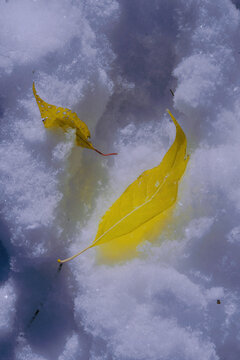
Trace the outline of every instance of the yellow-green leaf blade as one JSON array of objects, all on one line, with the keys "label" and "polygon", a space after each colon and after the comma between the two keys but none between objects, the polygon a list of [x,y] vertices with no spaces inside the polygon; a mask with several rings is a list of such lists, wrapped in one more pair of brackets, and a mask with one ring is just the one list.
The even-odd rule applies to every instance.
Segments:
[{"label": "yellow-green leaf blade", "polygon": [[35,85],[33,81],[33,92],[40,111],[40,113],[46,128],[59,127],[66,131],[70,129],[76,129],[76,142],[78,146],[80,146],[91,149],[94,149],[91,143],[88,139],[90,136],[90,132],[87,126],[84,122],[79,119],[76,113],[67,108],[59,107],[48,103],[42,100],[36,92]]},{"label": "yellow-green leaf blade", "polygon": [[96,237],[94,241],[94,245],[99,245],[114,240],[111,244],[112,249],[117,239],[131,233],[167,210],[177,201],[178,182],[185,170],[187,164],[186,151],[187,142],[186,137],[183,131],[172,114],[168,111],[176,127],[176,136],[174,142],[164,157],[161,163],[156,167],[150,170],[145,171],[138,179],[133,182],[117,200],[104,215],[100,223]]}]

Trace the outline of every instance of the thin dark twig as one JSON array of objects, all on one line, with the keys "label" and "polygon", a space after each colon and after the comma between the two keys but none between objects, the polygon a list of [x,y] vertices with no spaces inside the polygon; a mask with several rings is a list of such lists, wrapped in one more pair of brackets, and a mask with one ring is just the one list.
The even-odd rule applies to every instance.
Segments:
[{"label": "thin dark twig", "polygon": [[35,311],[27,326],[27,329],[29,329],[39,314],[41,309],[42,309],[45,304],[50,293],[54,285],[56,279],[62,268],[63,264],[61,264],[63,263],[59,264],[57,271],[48,289],[46,296],[44,300],[40,302],[39,306]]}]

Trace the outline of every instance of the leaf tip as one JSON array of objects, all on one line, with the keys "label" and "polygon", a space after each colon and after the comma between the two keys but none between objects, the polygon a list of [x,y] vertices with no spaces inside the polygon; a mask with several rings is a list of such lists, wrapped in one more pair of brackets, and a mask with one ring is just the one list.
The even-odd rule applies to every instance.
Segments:
[{"label": "leaf tip", "polygon": [[35,83],[33,80],[33,84],[32,87],[34,96],[36,97],[37,94],[36,93]]}]

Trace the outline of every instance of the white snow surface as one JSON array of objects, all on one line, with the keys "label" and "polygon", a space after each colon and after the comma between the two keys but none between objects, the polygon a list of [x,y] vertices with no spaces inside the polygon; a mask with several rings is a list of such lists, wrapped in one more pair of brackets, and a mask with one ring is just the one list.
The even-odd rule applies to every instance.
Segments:
[{"label": "white snow surface", "polygon": [[[238,360],[240,352],[239,304],[240,300],[240,228],[239,224],[240,198],[239,170],[240,166],[240,66],[239,42],[240,24],[239,1],[221,0],[155,0],[150,2],[141,0],[50,0],[7,0],[0,3],[1,32],[0,37],[0,114],[1,122],[0,137],[1,216],[0,231],[0,352],[2,360],[223,360]],[[125,262],[109,265],[96,262],[96,250],[92,249],[62,268],[58,274],[56,258],[64,258],[82,249],[94,240],[99,221],[106,210],[143,171],[158,165],[175,137],[175,129],[164,110],[170,109],[179,121],[187,136],[190,159],[179,189],[179,194],[171,225],[171,237],[165,233],[159,234],[154,243],[145,242],[139,249],[139,257]],[[40,96],[48,102],[73,109],[89,127],[94,145],[104,152],[118,151],[118,156],[105,158],[89,150],[75,147],[73,134],[45,130],[32,92],[33,79]]]},{"label": "white snow surface", "polygon": [[13,283],[11,279],[10,279],[4,283],[0,288],[0,306],[1,310],[0,315],[0,336],[3,337],[10,332],[11,332],[14,322],[16,314],[16,291]]}]

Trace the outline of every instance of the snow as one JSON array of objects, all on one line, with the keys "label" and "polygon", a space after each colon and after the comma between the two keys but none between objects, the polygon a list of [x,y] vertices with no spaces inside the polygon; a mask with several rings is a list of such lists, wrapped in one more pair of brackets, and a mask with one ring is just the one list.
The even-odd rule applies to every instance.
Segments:
[{"label": "snow", "polygon": [[[239,53],[240,5],[238,1],[220,0],[216,3],[210,0],[165,1],[121,0],[25,1],[9,0],[0,4],[1,33],[0,38],[0,116],[1,120],[0,165],[1,186],[0,351],[3,360],[50,360],[54,359],[89,360],[176,360],[217,359],[239,360],[239,309],[239,216],[240,204],[239,161],[240,111],[239,93],[240,85]],[[179,189],[179,196],[169,229],[156,237],[154,242],[145,242],[139,249],[139,257],[111,265],[99,262],[97,249],[92,249],[63,267],[59,274],[56,260],[71,255],[87,246],[94,240],[99,220],[106,210],[143,171],[158,165],[174,138],[174,127],[165,111],[166,107],[170,109],[179,121],[187,136],[190,159]],[[73,109],[89,127],[94,145],[104,152],[118,152],[119,156],[106,158],[86,149],[76,148],[72,135],[44,129],[32,91],[33,79],[40,96],[48,102]],[[32,317],[38,308],[39,313],[32,323]]]}]

